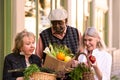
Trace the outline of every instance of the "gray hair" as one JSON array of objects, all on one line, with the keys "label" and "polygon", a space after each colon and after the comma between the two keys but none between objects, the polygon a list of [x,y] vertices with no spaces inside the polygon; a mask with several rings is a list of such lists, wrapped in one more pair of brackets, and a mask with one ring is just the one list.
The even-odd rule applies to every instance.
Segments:
[{"label": "gray hair", "polygon": [[[95,28],[96,27],[88,27],[84,33],[83,36],[83,42],[84,40],[85,35],[86,35],[100,39],[99,40],[99,42],[97,42],[97,48],[102,49],[106,49],[106,48],[105,44],[103,40],[101,40],[101,38],[98,32]],[[83,47],[85,47],[84,42],[83,43]]]}]

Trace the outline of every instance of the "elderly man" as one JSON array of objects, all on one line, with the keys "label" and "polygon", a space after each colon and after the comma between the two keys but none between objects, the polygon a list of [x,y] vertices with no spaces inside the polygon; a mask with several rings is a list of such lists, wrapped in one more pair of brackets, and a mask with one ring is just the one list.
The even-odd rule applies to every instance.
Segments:
[{"label": "elderly man", "polygon": [[36,48],[36,53],[40,58],[44,60],[45,58],[45,53],[43,53],[43,51],[45,48],[46,47],[50,44],[48,43],[54,43],[67,45],[67,47],[71,49],[71,50],[74,54],[79,51],[79,47],[81,40],[81,33],[75,28],[67,25],[67,16],[68,18],[67,13],[67,11],[63,9],[54,9],[56,10],[52,10],[49,15],[48,17],[51,22],[52,26],[49,28],[45,30],[40,33],[38,42]]}]

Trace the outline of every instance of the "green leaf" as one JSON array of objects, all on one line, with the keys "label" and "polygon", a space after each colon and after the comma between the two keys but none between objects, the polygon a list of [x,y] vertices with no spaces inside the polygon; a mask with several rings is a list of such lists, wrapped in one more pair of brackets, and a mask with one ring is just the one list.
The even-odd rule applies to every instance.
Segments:
[{"label": "green leaf", "polygon": [[29,80],[30,75],[31,75],[35,72],[40,72],[40,68],[35,64],[32,64],[28,67],[24,69],[26,70],[22,73],[24,73],[24,78],[25,80]]},{"label": "green leaf", "polygon": [[72,80],[82,80],[82,76],[84,72],[91,72],[91,71],[90,67],[86,66],[86,64],[84,63],[80,63],[78,66],[73,69],[70,73],[70,75],[69,75]]}]

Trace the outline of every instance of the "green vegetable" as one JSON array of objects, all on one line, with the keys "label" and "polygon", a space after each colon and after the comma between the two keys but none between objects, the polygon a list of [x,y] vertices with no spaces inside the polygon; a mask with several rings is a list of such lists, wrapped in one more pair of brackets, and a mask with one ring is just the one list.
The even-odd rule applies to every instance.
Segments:
[{"label": "green vegetable", "polygon": [[24,73],[24,80],[29,80],[30,75],[31,75],[35,72],[40,72],[40,68],[35,64],[32,64],[28,67],[24,69],[26,70],[22,73]]},{"label": "green vegetable", "polygon": [[77,67],[72,70],[69,75],[71,79],[72,80],[82,80],[83,76],[82,78],[84,72],[91,72],[91,71],[90,67],[86,66],[86,64],[84,63],[80,63]]},{"label": "green vegetable", "polygon": [[56,55],[56,51],[55,53],[54,46],[53,45],[49,43],[49,47],[51,51],[51,53],[55,58]]},{"label": "green vegetable", "polygon": [[74,56],[70,48],[69,48],[65,45],[61,44],[53,43],[53,45],[50,44],[51,47],[52,45],[52,50],[50,46],[51,52],[52,53],[56,56],[59,52],[65,53],[64,54],[67,56]]}]

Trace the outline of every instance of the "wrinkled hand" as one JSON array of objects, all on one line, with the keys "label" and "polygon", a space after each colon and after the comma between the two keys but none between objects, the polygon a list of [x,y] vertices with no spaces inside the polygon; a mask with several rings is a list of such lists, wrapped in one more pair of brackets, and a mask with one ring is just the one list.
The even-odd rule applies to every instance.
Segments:
[{"label": "wrinkled hand", "polygon": [[73,60],[72,62],[72,66],[73,68],[78,66],[79,62],[77,60]]},{"label": "wrinkled hand", "polygon": [[94,63],[90,62],[90,65],[94,68],[98,67],[97,64],[96,60]]}]

